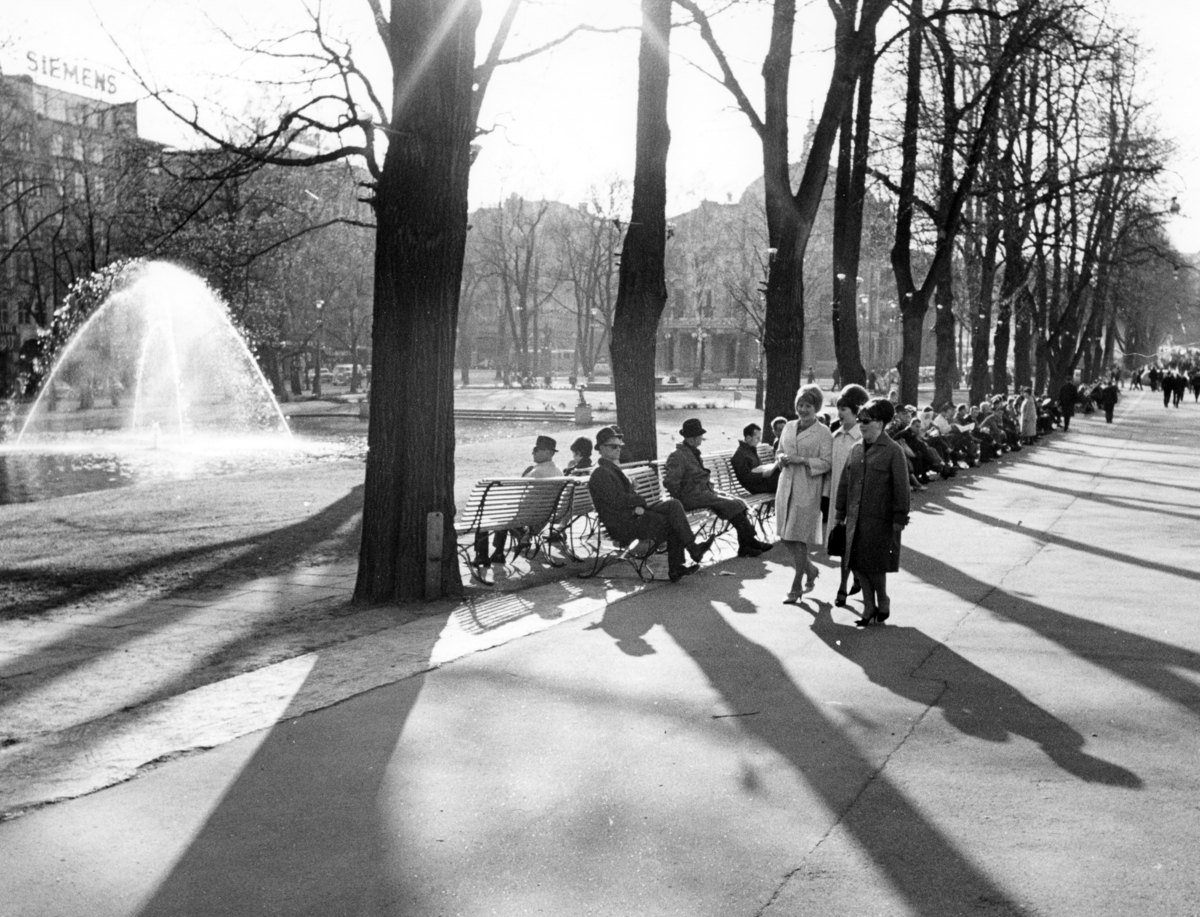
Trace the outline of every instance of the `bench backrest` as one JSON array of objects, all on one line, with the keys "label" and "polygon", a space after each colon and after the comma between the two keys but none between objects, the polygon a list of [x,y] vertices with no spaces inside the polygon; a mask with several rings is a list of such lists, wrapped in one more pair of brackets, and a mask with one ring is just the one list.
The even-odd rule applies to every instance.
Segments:
[{"label": "bench backrest", "polygon": [[479,481],[472,490],[456,525],[457,532],[483,532],[523,527],[540,530],[554,518],[567,489],[576,487],[577,479],[564,477],[558,478],[520,478],[489,478]]}]

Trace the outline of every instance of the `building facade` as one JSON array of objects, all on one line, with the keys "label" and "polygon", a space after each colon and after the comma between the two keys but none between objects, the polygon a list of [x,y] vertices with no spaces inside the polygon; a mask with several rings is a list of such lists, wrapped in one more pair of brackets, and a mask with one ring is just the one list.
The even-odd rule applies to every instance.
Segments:
[{"label": "building facade", "polygon": [[0,397],[13,393],[19,375],[26,370],[38,331],[46,327],[72,283],[116,259],[134,252],[140,224],[135,213],[148,204],[147,184],[158,146],[138,139],[136,103],[113,103],[37,82],[29,74],[0,74]]}]

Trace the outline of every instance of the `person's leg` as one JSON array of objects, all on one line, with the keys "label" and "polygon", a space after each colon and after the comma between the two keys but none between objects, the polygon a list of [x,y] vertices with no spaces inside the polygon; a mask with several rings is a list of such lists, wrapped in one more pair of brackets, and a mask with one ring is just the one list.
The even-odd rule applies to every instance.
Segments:
[{"label": "person's leg", "polygon": [[859,570],[855,573],[862,588],[863,602],[863,613],[858,624],[864,625],[872,621],[877,609],[875,598],[875,590],[871,575]]},{"label": "person's leg", "polygon": [[508,533],[505,529],[495,533],[493,539],[493,550],[491,556],[491,562],[503,562],[505,558]]},{"label": "person's leg", "polygon": [[489,560],[488,543],[488,536],[486,532],[482,532],[475,535],[473,566],[486,566]]},{"label": "person's leg", "polygon": [[874,590],[877,613],[877,620],[881,623],[890,616],[890,598],[887,593],[887,573],[882,573],[872,574],[872,585]]},{"label": "person's leg", "polygon": [[788,597],[789,601],[799,598],[803,593],[803,582],[807,565],[807,545],[801,542],[789,541],[783,541],[791,555],[794,569],[793,580]]},{"label": "person's leg", "polygon": [[683,554],[685,547],[697,564],[711,545],[711,540],[697,544],[687,518],[687,513],[680,501],[673,498],[668,498],[647,508],[651,512],[663,519],[669,527],[671,538],[668,539],[668,553],[670,562],[673,540],[678,546],[678,568],[683,570]]}]

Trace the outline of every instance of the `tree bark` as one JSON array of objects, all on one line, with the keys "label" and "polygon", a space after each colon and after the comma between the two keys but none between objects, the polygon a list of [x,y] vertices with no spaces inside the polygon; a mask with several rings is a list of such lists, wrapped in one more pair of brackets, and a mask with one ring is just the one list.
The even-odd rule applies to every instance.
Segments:
[{"label": "tree bark", "polygon": [[[393,0],[389,25],[394,71],[392,129],[376,193],[377,234],[374,294],[373,378],[364,497],[363,530],[355,600],[365,602],[426,600],[461,592],[454,528],[454,358],[459,296],[467,229],[467,196],[473,134],[472,91],[479,3],[468,0],[449,22],[443,4],[434,0]],[[425,593],[427,515],[442,513],[443,537],[440,584],[435,595]]]},{"label": "tree bark", "polygon": [[624,461],[653,459],[658,457],[654,378],[657,329],[667,298],[665,278],[666,216],[666,166],[670,137],[667,116],[669,73],[669,47],[672,0],[642,0],[642,27],[639,61],[635,170],[631,219],[622,247],[617,300],[614,312],[611,353],[617,414],[626,444],[621,457]]}]

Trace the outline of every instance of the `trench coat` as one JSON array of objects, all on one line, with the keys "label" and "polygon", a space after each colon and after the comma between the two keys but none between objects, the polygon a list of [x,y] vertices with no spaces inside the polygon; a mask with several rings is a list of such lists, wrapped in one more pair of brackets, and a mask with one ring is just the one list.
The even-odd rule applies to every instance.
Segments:
[{"label": "trench coat", "polygon": [[784,541],[818,545],[824,543],[823,524],[820,503],[826,476],[832,467],[833,437],[828,428],[818,420],[805,429],[800,431],[797,421],[791,421],[785,426],[780,438],[780,452],[788,456],[809,458],[809,465],[784,465],[781,471],[776,496],[776,528],[779,538]]},{"label": "trench coat", "polygon": [[847,550],[842,561],[843,565],[865,573],[898,572],[901,543],[900,534],[894,527],[908,524],[910,505],[910,489],[906,459],[899,445],[883,432],[868,449],[863,441],[854,446],[840,480],[836,501],[835,520],[845,522]]}]

